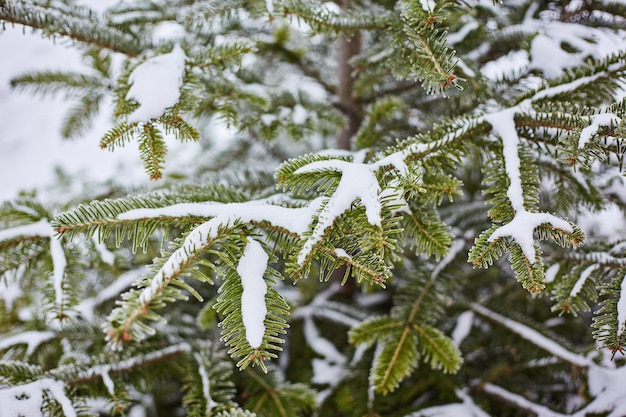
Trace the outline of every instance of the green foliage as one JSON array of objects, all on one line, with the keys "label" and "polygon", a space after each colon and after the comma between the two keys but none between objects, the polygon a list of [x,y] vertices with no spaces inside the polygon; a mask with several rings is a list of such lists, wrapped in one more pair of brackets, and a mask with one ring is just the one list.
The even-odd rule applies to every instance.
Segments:
[{"label": "green foliage", "polygon": [[[157,191],[140,193],[120,187],[83,194],[61,184],[47,195],[24,197],[0,205],[0,284],[10,289],[0,295],[0,399],[27,386],[45,415],[68,415],[69,403],[78,414],[228,416],[357,416],[582,414],[616,414],[625,404],[597,381],[618,381],[624,366],[608,367],[605,360],[620,361],[624,349],[625,245],[620,235],[624,208],[625,56],[620,24],[626,9],[621,3],[525,1],[501,4],[373,0],[354,2],[231,0],[124,1],[101,15],[68,1],[0,1],[1,24],[31,27],[47,36],[69,38],[82,49],[89,70],[37,71],[15,76],[11,86],[27,93],[62,96],[72,101],[61,128],[64,137],[82,137],[111,98],[114,118],[99,147],[113,151],[132,142]],[[135,112],[146,104],[129,93],[141,68],[181,53],[177,101],[142,119]],[[168,151],[171,141],[198,142],[193,166],[181,166]],[[252,321],[247,297],[251,273],[259,285]],[[607,231],[594,219],[615,216],[615,230]],[[247,331],[263,329],[258,345]],[[165,81],[157,78],[150,87],[159,93]],[[593,333],[589,332],[589,311],[594,311]],[[595,344],[605,355],[589,354]]]}]

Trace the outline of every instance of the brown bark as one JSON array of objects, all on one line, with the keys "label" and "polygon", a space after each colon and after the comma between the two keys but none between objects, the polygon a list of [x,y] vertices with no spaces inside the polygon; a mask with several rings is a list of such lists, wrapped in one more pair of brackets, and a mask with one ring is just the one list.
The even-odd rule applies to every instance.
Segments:
[{"label": "brown bark", "polygon": [[[351,64],[351,59],[360,52],[361,46],[361,34],[357,32],[348,37],[343,33],[338,36],[337,47],[338,79],[337,92],[337,106],[347,118],[347,124],[339,134],[336,141],[336,145],[338,149],[351,150],[353,138],[360,127],[362,121],[361,102],[354,90],[355,82],[354,69]],[[354,278],[348,278],[339,294],[343,297],[352,298],[356,291],[356,283]],[[332,277],[332,281],[339,281],[343,279],[346,270],[346,266],[342,266],[333,272]],[[344,1],[343,7],[346,6]]]},{"label": "brown bark", "polygon": [[337,105],[347,119],[347,124],[337,138],[337,148],[349,151],[352,147],[352,139],[358,130],[362,122],[362,119],[359,99],[355,93],[354,88],[355,81],[354,74],[354,69],[350,62],[352,58],[360,52],[361,44],[361,34],[357,32],[348,38],[344,33],[340,34],[337,43],[338,78],[337,95],[338,101]]}]

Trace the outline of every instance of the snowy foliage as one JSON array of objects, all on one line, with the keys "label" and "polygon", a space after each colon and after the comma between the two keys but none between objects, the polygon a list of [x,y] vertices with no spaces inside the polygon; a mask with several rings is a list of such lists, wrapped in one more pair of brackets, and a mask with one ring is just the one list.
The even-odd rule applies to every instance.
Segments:
[{"label": "snowy foliage", "polygon": [[[0,0],[0,19],[6,32],[30,28],[82,53],[88,66],[16,74],[10,84],[20,90],[75,100],[62,124],[63,137],[82,137],[105,106],[113,117],[101,133],[99,147],[113,152],[134,141],[152,187],[124,188],[130,174],[123,170],[98,188],[59,175],[59,184],[0,204],[0,311],[0,415],[156,415],[162,411],[193,416],[467,416],[528,415],[549,416],[624,415],[626,304],[626,183],[623,178],[625,140],[626,6],[620,2],[474,1],[457,3],[429,0],[313,2],[295,0],[253,1],[128,1],[92,9],[75,1]],[[167,150],[178,149],[193,146],[187,158]]]}]

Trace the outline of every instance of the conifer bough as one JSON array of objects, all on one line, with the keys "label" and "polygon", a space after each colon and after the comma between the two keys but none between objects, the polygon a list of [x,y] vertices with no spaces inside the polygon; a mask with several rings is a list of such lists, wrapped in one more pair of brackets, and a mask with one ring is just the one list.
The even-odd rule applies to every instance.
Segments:
[{"label": "conifer bough", "polygon": [[[15,24],[71,39],[83,50],[90,69],[32,72],[15,78],[11,85],[26,91],[78,99],[62,129],[67,137],[86,132],[106,97],[112,96],[114,120],[99,146],[111,151],[136,141],[142,164],[158,191],[128,195],[116,188],[83,196],[68,190],[66,200],[43,204],[34,197],[19,198],[0,205],[0,276],[10,290],[0,294],[0,403],[21,415],[149,414],[155,408],[196,416],[349,416],[622,415],[626,318],[626,246],[623,239],[626,183],[623,176],[626,51],[626,5],[604,1],[563,3],[532,0],[509,3],[368,0],[364,1],[134,1],[117,4],[101,15],[70,1],[0,1],[0,19],[7,31]],[[184,166],[167,152],[170,140],[201,142],[193,166]],[[613,231],[595,218],[611,216]],[[592,333],[588,327],[588,310],[594,310]]]}]

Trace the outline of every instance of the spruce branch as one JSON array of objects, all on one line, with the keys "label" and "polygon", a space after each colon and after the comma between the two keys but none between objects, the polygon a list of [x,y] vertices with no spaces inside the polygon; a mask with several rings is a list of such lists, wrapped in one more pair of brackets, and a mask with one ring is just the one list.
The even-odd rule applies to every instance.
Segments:
[{"label": "spruce branch", "polygon": [[131,57],[139,55],[145,46],[135,37],[121,31],[109,25],[87,9],[76,7],[64,9],[45,6],[37,2],[9,0],[4,0],[0,5],[0,20],[10,23],[19,24],[36,29],[43,30],[45,34],[52,36],[56,35],[65,36],[80,42],[122,53]]}]

